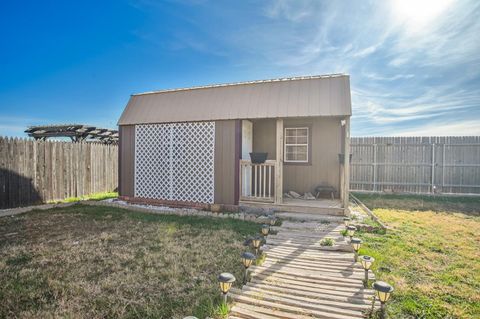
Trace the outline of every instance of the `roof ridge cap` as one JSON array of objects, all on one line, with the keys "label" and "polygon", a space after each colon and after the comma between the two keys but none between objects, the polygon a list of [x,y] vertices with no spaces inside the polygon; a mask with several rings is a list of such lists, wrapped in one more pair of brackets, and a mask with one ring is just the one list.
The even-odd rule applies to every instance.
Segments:
[{"label": "roof ridge cap", "polygon": [[291,81],[304,80],[317,79],[339,77],[344,76],[348,76],[348,74],[342,73],[334,73],[330,74],[320,75],[302,76],[290,77],[259,80],[246,81],[226,83],[214,84],[181,88],[168,89],[162,90],[150,91],[139,93],[131,94],[131,96],[138,96],[154,94],[163,93],[185,91],[213,88],[225,87],[254,84],[271,83],[286,81]]}]

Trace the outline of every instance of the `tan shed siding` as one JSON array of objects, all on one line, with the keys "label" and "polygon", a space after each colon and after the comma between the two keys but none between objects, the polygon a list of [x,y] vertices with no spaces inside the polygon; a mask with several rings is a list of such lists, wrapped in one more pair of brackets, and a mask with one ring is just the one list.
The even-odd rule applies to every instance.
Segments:
[{"label": "tan shed siding", "polygon": [[340,116],[351,115],[350,89],[348,76],[344,75],[330,76],[248,83],[158,92],[146,94],[132,95],[119,121],[119,125],[157,123],[199,121],[243,119],[276,118],[316,116]]},{"label": "tan shed siding", "polygon": [[276,154],[276,119],[263,119],[259,120],[253,120],[253,152],[267,152],[268,154],[267,160],[275,160]]},{"label": "tan shed siding", "polygon": [[135,125],[123,125],[119,127],[119,195],[133,197],[134,195],[134,182],[135,150]]},{"label": "tan shed siding", "polygon": [[238,180],[235,174],[238,174],[239,140],[239,136],[238,132],[239,128],[239,121],[233,120],[226,121],[215,121],[215,142],[214,187],[214,203],[234,205],[236,203],[236,196]]},{"label": "tan shed siding", "polygon": [[337,154],[341,153],[341,137],[342,139],[340,118],[336,117],[329,118],[291,119],[284,120],[284,127],[304,126],[309,126],[311,130],[311,164],[298,164],[288,163],[284,165],[284,186],[284,191],[293,190],[300,193],[309,192],[313,192],[315,187],[321,183],[326,183],[336,188],[337,192],[340,192],[340,166]]}]

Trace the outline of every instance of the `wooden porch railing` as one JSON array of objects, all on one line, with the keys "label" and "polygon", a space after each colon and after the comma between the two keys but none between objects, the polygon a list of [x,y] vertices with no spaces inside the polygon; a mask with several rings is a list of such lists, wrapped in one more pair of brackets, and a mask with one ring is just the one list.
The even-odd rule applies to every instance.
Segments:
[{"label": "wooden porch railing", "polygon": [[274,202],[275,198],[275,180],[276,160],[268,160],[264,163],[260,164],[254,164],[249,160],[240,160],[240,200],[253,201]]}]

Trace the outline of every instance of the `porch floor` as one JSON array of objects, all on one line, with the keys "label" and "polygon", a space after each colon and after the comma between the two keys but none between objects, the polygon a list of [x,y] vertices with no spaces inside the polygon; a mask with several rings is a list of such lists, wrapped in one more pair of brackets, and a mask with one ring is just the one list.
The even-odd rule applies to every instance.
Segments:
[{"label": "porch floor", "polygon": [[282,212],[303,213],[325,215],[344,215],[344,210],[342,207],[342,202],[338,199],[317,199],[313,200],[297,199],[284,198],[282,203],[278,204],[265,202],[249,201],[241,201],[240,204],[243,205],[257,207],[267,207],[272,208],[277,211]]},{"label": "porch floor", "polygon": [[313,200],[297,199],[284,198],[282,204],[280,205],[293,206],[311,207],[326,208],[342,208],[342,204],[340,200],[338,199],[317,199]]}]

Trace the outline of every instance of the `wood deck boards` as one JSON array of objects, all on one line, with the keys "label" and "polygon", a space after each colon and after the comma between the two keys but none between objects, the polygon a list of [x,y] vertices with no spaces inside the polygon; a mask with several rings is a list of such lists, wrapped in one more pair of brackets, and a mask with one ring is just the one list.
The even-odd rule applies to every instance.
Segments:
[{"label": "wood deck boards", "polygon": [[[306,222],[286,221],[279,227],[274,227],[278,234],[269,236],[265,247],[267,258],[261,266],[252,266],[250,272],[252,280],[240,290],[233,288],[230,296],[234,302],[229,319],[268,319],[285,318],[289,319],[334,318],[338,319],[355,318],[363,318],[365,312],[372,308],[373,290],[363,288],[364,272],[359,263],[353,262],[353,254],[348,244],[339,233],[343,228],[341,221],[333,219],[327,223],[315,220]],[[320,242],[327,237],[332,238],[335,242],[334,246],[321,246]],[[370,272],[368,277],[374,279],[374,274]],[[379,307],[377,302],[374,307]]]}]

